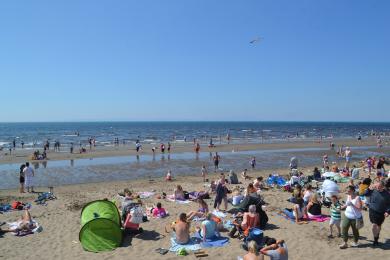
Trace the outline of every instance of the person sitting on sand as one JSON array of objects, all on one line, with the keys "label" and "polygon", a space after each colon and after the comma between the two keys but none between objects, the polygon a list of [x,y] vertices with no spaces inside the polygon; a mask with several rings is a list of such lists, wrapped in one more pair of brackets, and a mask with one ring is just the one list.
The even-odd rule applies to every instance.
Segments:
[{"label": "person sitting on sand", "polygon": [[282,240],[276,240],[272,238],[271,239],[267,239],[266,244],[268,246],[266,246],[260,250],[261,253],[270,257],[271,260],[288,260],[288,251],[286,243]]},{"label": "person sitting on sand", "polygon": [[295,186],[293,192],[292,197],[291,197],[287,200],[292,203],[295,203],[296,202],[298,198],[303,198],[302,186],[298,184],[296,185]]},{"label": "person sitting on sand", "polygon": [[177,185],[176,189],[174,191],[174,195],[173,193],[174,200],[180,200],[184,201],[185,199],[185,197],[183,189],[181,185]]},{"label": "person sitting on sand", "polygon": [[260,255],[257,243],[253,240],[248,243],[248,252],[243,258],[243,260],[262,260],[264,259],[263,255]]},{"label": "person sitting on sand", "polygon": [[321,180],[321,173],[317,167],[315,167],[313,171],[313,178],[314,180],[319,181]]},{"label": "person sitting on sand", "polygon": [[152,211],[153,218],[154,217],[164,218],[167,214],[164,208],[162,208],[162,205],[159,201],[156,205],[156,206]]},{"label": "person sitting on sand", "polygon": [[122,220],[125,220],[127,215],[131,210],[133,208],[141,204],[142,204],[140,200],[136,201],[134,200],[138,197],[137,195],[133,195],[131,191],[127,188],[125,188],[124,191],[124,196],[120,196],[122,200],[121,206],[122,212],[121,217],[122,215]]},{"label": "person sitting on sand", "polygon": [[187,218],[188,220],[192,220],[194,217],[203,218],[207,215],[209,211],[207,203],[202,199],[201,198],[197,199],[197,200],[199,207],[200,208],[196,211],[192,211],[187,214]]},{"label": "person sitting on sand", "polygon": [[316,193],[314,193],[311,197],[311,198],[308,204],[306,209],[307,211],[308,216],[311,218],[322,216],[321,211],[321,204],[318,200],[318,197]]},{"label": "person sitting on sand", "polygon": [[213,220],[213,216],[211,213],[207,213],[206,216],[206,220],[202,221],[201,225],[201,229],[199,231],[200,235],[204,242],[207,240],[205,239],[211,239],[215,237],[219,237],[220,236],[219,232],[217,228],[217,223]]},{"label": "person sitting on sand", "polygon": [[244,234],[247,236],[249,234],[249,230],[254,227],[258,227],[260,224],[260,217],[258,213],[256,211],[256,206],[254,205],[250,205],[248,209],[248,212],[245,212],[243,216],[243,220],[241,224],[241,227],[244,232]]},{"label": "person sitting on sand", "polygon": [[245,180],[247,180],[251,178],[251,177],[247,175],[247,169],[244,169],[243,173],[242,171],[241,173],[241,177]]},{"label": "person sitting on sand", "polygon": [[31,231],[36,228],[37,228],[37,226],[33,221],[29,211],[26,209],[18,222],[19,222],[17,227],[9,229],[0,229],[1,232],[18,232],[22,231],[23,232],[27,232]]},{"label": "person sitting on sand", "polygon": [[305,215],[307,215],[305,209],[303,201],[303,199],[299,197],[300,198],[297,198],[292,209],[288,209],[286,208],[283,213],[288,217],[291,219],[295,219],[296,223],[300,224]]},{"label": "person sitting on sand", "polygon": [[172,181],[172,177],[171,170],[167,170],[169,171],[167,172],[165,180],[168,181]]},{"label": "person sitting on sand", "polygon": [[230,232],[229,233],[229,237],[234,237],[235,233],[238,231],[241,236],[248,236],[249,232],[250,229],[254,227],[259,227],[260,223],[260,217],[258,213],[256,211],[256,206],[254,205],[250,205],[248,209],[248,211],[243,214],[240,212],[236,214],[236,219],[234,222],[234,226]]},{"label": "person sitting on sand", "polygon": [[314,193],[313,194],[312,187],[310,184],[307,184],[306,187],[303,197],[304,203],[306,205],[308,205],[309,202]]},{"label": "person sitting on sand", "polygon": [[244,198],[244,197],[241,193],[239,188],[234,188],[236,189],[233,189],[232,193],[233,197],[227,200],[233,205],[234,206],[235,206],[239,204]]},{"label": "person sitting on sand", "polygon": [[289,183],[291,187],[292,187],[297,184],[301,184],[300,183],[299,173],[298,172],[294,172],[290,179]]},{"label": "person sitting on sand", "polygon": [[181,213],[177,222],[175,223],[173,228],[175,232],[175,239],[176,243],[183,245],[188,243],[190,239],[190,224],[187,219],[187,217],[185,213]]},{"label": "person sitting on sand", "polygon": [[352,179],[359,179],[360,175],[360,171],[359,168],[356,167],[356,165],[353,165],[351,172],[351,175]]},{"label": "person sitting on sand", "polygon": [[266,189],[264,181],[262,176],[258,177],[257,177],[253,184],[253,185],[257,190],[261,190]]},{"label": "person sitting on sand", "polygon": [[257,190],[254,186],[254,184],[253,183],[249,183],[245,191],[245,197],[248,196],[258,197]]}]

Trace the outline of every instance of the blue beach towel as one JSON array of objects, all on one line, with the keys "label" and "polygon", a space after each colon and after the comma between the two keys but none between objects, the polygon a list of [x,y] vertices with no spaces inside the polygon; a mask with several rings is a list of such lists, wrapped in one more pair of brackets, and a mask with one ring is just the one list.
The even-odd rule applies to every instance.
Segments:
[{"label": "blue beach towel", "polygon": [[191,238],[189,242],[188,243],[184,245],[180,244],[177,243],[174,237],[172,237],[171,240],[171,246],[169,250],[169,251],[173,252],[177,252],[179,249],[183,248],[188,251],[195,251],[201,249],[201,245],[194,239]]},{"label": "blue beach towel", "polygon": [[201,247],[203,248],[216,247],[221,247],[225,246],[229,244],[229,238],[225,237],[218,237],[216,236],[210,239],[206,239],[206,242],[203,242],[203,240],[198,232],[196,232],[193,237],[195,239],[201,243]]}]

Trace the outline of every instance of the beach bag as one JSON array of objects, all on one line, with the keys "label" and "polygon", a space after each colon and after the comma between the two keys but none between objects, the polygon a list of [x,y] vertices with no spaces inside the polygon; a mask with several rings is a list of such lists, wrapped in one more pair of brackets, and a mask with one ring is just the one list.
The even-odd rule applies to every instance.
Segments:
[{"label": "beach bag", "polygon": [[291,192],[291,186],[289,184],[285,184],[287,185],[282,186],[284,191],[289,192]]},{"label": "beach bag", "polygon": [[364,227],[364,224],[363,217],[359,217],[361,218],[356,219],[356,227],[358,230]]},{"label": "beach bag", "polygon": [[130,221],[135,224],[139,224],[143,222],[143,216],[144,216],[142,207],[137,206],[137,207],[132,208],[130,212],[131,216],[131,217]]},{"label": "beach bag", "polygon": [[19,201],[14,201],[11,205],[12,209],[15,209],[22,210],[24,206],[23,203],[22,203]]}]

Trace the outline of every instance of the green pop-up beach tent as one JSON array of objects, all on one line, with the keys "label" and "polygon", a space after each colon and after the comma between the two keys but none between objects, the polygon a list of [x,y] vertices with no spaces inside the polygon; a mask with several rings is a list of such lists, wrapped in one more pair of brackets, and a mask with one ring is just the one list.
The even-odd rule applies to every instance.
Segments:
[{"label": "green pop-up beach tent", "polygon": [[107,251],[112,250],[121,245],[123,234],[121,228],[121,220],[120,215],[116,206],[113,202],[105,200],[96,200],[98,201],[93,201],[84,206],[81,213],[81,223],[82,227],[79,234],[79,239],[84,249],[88,251],[95,252]]}]

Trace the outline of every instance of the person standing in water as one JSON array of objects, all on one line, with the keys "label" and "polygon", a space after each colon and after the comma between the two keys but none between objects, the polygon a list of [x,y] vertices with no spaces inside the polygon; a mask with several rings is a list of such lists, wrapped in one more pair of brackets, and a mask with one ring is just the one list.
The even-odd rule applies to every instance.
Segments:
[{"label": "person standing in water", "polygon": [[25,192],[24,189],[24,184],[25,180],[24,169],[26,166],[27,165],[23,164],[20,167],[20,173],[19,177],[20,187],[20,193],[24,193]]},{"label": "person standing in water", "polygon": [[214,170],[216,173],[219,168],[220,157],[216,151],[214,158],[213,156],[214,168]]},{"label": "person standing in water", "polygon": [[250,163],[252,170],[254,170],[256,165],[256,157],[255,159],[254,155],[250,161]]},{"label": "person standing in water", "polygon": [[23,170],[25,181],[25,187],[27,188],[27,192],[30,192],[30,188],[31,188],[31,192],[34,192],[33,181],[34,176],[35,174],[34,170],[30,167],[29,162],[26,162],[26,166]]}]

